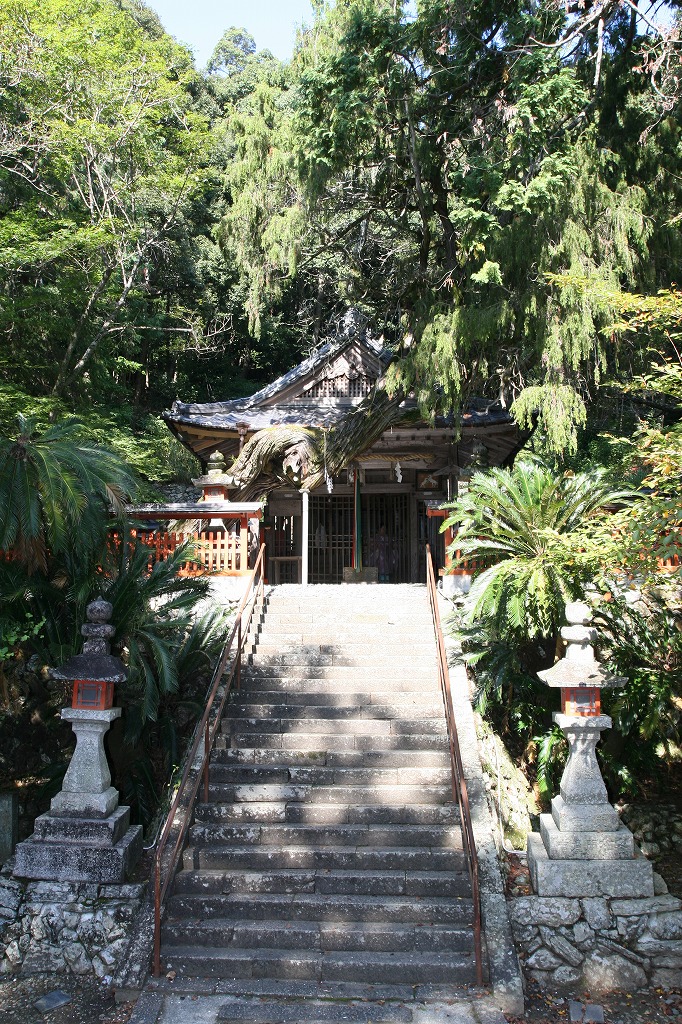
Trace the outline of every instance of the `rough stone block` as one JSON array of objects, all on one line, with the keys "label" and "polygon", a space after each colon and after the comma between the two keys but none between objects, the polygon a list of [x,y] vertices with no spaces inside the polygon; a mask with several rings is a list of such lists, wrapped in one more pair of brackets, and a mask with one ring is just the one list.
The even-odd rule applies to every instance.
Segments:
[{"label": "rough stone block", "polygon": [[610,861],[556,860],[550,859],[539,834],[531,834],[528,838],[528,861],[533,887],[538,896],[577,897],[575,898],[598,896],[625,897],[653,897],[653,870],[651,864],[643,858],[627,861]]},{"label": "rough stone block", "polygon": [[551,977],[552,983],[560,989],[564,989],[568,988],[572,989],[580,982],[581,976],[581,972],[579,969],[565,965],[563,965],[552,972]]},{"label": "rough stone block", "polygon": [[673,941],[656,939],[645,933],[637,940],[636,947],[638,951],[647,956],[676,956],[682,958],[682,941]]},{"label": "rough stone block", "polygon": [[647,975],[641,967],[616,954],[604,954],[596,950],[585,962],[583,966],[583,978],[586,986],[592,993],[606,993],[616,990],[632,991],[647,987]]},{"label": "rough stone block", "polygon": [[540,929],[540,933],[545,946],[571,966],[577,967],[583,962],[583,954],[579,951],[565,938],[561,934],[543,925]]},{"label": "rough stone block", "polygon": [[0,866],[14,853],[18,835],[18,801],[16,793],[0,793]]},{"label": "rough stone block", "polygon": [[120,842],[110,847],[77,846],[73,843],[49,843],[32,837],[18,846],[15,873],[18,877],[41,879],[53,879],[57,881],[89,881],[101,884],[122,882],[138,858],[141,852],[142,834],[140,825],[129,829]]},{"label": "rough stone block", "polygon": [[551,927],[570,926],[576,923],[581,915],[580,903],[573,899],[544,898],[542,896],[518,897],[509,902],[511,920],[515,926],[546,925]]},{"label": "rough stone block", "polygon": [[667,989],[682,989],[682,969],[657,969],[652,973],[651,982],[652,986]]},{"label": "rough stone block", "polygon": [[530,970],[553,970],[563,965],[563,961],[549,950],[540,947],[526,962],[526,967]]},{"label": "rough stone block", "polygon": [[587,898],[582,900],[582,907],[584,916],[587,923],[590,927],[596,931],[602,931],[611,928],[612,918],[608,902],[602,898]]},{"label": "rough stone block", "polygon": [[611,906],[612,912],[618,917],[634,917],[655,912],[670,912],[682,910],[682,901],[673,896],[664,895],[652,898],[638,899],[617,899],[612,901]]},{"label": "rough stone block", "polygon": [[648,922],[648,928],[652,935],[658,939],[677,940],[682,939],[682,911],[672,911],[674,912],[652,913]]},{"label": "rough stone block", "polygon": [[0,877],[0,920],[14,920],[23,898],[23,888],[20,883],[8,878]]},{"label": "rough stone block", "polygon": [[624,825],[616,831],[597,831],[593,832],[583,831],[560,831],[552,815],[544,814],[540,816],[540,830],[544,845],[552,859],[606,860],[633,859],[635,855],[634,837],[628,828]]}]

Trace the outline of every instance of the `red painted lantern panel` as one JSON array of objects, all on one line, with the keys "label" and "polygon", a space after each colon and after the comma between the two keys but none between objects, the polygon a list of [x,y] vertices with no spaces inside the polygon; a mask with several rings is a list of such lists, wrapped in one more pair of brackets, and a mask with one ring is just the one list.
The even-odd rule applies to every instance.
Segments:
[{"label": "red painted lantern panel", "polygon": [[581,717],[597,716],[601,714],[600,687],[571,687],[562,689],[562,711],[565,715]]},{"label": "red painted lantern panel", "polygon": [[105,710],[113,707],[114,686],[113,682],[104,682],[88,680],[75,680],[73,689],[72,702],[72,708],[95,710]]}]

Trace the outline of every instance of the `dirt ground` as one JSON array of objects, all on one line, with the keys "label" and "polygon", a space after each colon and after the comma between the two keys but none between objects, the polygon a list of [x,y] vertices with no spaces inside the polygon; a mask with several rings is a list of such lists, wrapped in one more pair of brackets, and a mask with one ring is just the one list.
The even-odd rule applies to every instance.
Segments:
[{"label": "dirt ground", "polygon": [[[126,1024],[132,1013],[133,1003],[116,1005],[113,994],[95,980],[55,974],[41,974],[33,976],[0,981],[0,1024],[51,1024],[94,1024],[99,1021],[109,1024]],[[68,1004],[44,1014],[34,1006],[37,999],[59,989],[72,997]]]},{"label": "dirt ground", "polygon": [[[523,1024],[530,1021],[534,1024],[559,1024],[571,1021],[570,1002],[582,1005],[584,1022],[604,1020],[604,1024],[658,1024],[682,1019],[682,991],[651,990],[632,994],[614,993],[607,996],[594,996],[586,992],[578,992],[571,998],[549,993],[541,993],[533,983],[526,981],[526,1014],[522,1017],[507,1017],[509,1024]],[[599,1013],[600,1008],[604,1014],[602,1018]]]}]

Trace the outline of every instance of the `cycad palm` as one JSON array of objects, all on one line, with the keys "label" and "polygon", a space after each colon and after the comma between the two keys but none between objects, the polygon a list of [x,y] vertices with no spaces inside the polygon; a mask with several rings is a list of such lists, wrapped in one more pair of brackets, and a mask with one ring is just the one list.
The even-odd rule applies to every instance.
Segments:
[{"label": "cycad palm", "polygon": [[511,471],[497,468],[473,476],[468,492],[454,506],[446,525],[460,525],[455,546],[461,553],[461,559],[486,559],[494,563],[475,579],[467,603],[467,618],[470,624],[481,623],[494,635],[504,638],[515,636],[520,642],[552,636],[562,619],[566,602],[581,597],[585,584],[594,576],[598,563],[598,553],[589,540],[589,523],[605,505],[633,498],[632,492],[613,488],[599,471],[561,476],[539,460],[527,459],[516,463]]},{"label": "cycad palm", "polygon": [[81,551],[89,555],[101,542],[112,507],[119,511],[123,500],[135,491],[134,479],[120,459],[110,451],[84,440],[78,423],[73,419],[51,427],[41,434],[37,434],[35,421],[20,415],[18,419],[19,433],[16,439],[0,438],[0,551],[10,552],[31,571],[47,572],[48,556]]}]

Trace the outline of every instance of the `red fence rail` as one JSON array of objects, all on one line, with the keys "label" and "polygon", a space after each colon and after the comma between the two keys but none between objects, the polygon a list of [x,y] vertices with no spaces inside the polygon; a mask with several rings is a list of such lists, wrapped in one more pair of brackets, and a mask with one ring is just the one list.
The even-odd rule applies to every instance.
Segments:
[{"label": "red fence rail", "polygon": [[202,575],[206,573],[229,576],[247,575],[250,571],[248,532],[243,530],[235,532],[230,531],[172,532],[161,530],[150,531],[138,529],[131,531],[131,537],[150,548],[147,567],[150,572],[155,563],[166,559],[179,547],[188,541],[191,543],[192,559],[182,564],[179,574],[185,576]]}]

